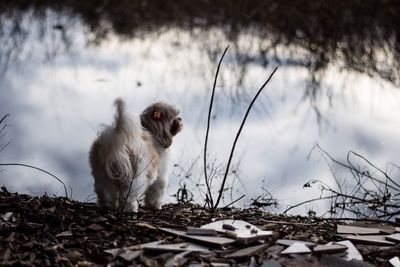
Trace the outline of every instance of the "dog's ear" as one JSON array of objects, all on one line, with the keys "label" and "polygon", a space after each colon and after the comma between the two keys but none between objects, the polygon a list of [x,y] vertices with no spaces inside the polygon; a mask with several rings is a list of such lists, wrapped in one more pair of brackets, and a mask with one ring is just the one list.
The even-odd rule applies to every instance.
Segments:
[{"label": "dog's ear", "polygon": [[152,105],[148,107],[140,114],[141,122],[142,126],[147,129],[153,132],[152,129],[156,126],[162,123],[164,123],[165,117],[164,113],[156,107]]},{"label": "dog's ear", "polygon": [[164,118],[164,113],[160,112],[162,111],[153,110],[153,112],[151,114],[151,118],[156,121],[161,122],[163,122]]}]

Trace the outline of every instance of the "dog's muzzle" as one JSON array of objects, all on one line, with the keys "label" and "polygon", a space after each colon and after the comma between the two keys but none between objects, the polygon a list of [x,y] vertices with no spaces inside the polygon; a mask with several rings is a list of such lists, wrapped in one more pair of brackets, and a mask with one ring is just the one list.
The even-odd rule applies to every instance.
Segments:
[{"label": "dog's muzzle", "polygon": [[171,125],[170,132],[173,136],[174,136],[182,130],[183,125],[182,123],[182,119],[179,117],[178,117],[174,119]]}]

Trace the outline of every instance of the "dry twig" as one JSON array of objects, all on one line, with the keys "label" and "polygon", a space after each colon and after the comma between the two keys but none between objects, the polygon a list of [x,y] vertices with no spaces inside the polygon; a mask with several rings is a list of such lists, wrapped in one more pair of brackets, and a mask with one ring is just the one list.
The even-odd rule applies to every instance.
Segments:
[{"label": "dry twig", "polygon": [[[317,144],[316,147],[328,165],[336,183],[336,189],[318,180],[313,180],[306,183],[303,187],[311,187],[314,185],[318,185],[321,192],[321,197],[305,201],[289,207],[283,212],[286,213],[291,210],[304,204],[322,200],[331,200],[331,208],[328,212],[340,218],[348,214],[352,214],[357,218],[367,218],[373,216],[377,218],[389,219],[396,215],[400,214],[400,188],[399,183],[386,172],[376,166],[363,156],[353,151],[349,151],[346,158],[347,163],[341,162],[333,158],[328,152],[324,150]],[[356,184],[350,192],[346,192],[339,180],[336,176],[329,161],[348,170]],[[364,165],[356,165],[352,159],[353,155],[357,159],[367,164]],[[326,192],[328,195],[323,196]]]},{"label": "dry twig", "polygon": [[0,163],[0,166],[18,166],[30,168],[37,170],[49,175],[55,179],[62,184],[64,189],[65,197],[66,198],[68,199],[68,193],[67,188],[64,182],[59,178],[53,174],[45,170],[31,165],[18,163]]}]

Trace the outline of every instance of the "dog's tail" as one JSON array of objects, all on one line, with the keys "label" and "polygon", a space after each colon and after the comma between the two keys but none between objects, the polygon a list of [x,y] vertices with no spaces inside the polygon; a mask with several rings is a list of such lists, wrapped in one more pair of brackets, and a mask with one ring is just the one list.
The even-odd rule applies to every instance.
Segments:
[{"label": "dog's tail", "polygon": [[114,118],[114,122],[112,126],[105,126],[99,137],[102,148],[102,153],[104,157],[104,164],[107,175],[111,178],[122,182],[128,179],[132,179],[135,175],[136,170],[135,167],[138,164],[131,164],[138,159],[138,155],[140,150],[141,126],[139,118],[128,114],[125,103],[122,99],[118,98],[115,101],[116,112]]}]

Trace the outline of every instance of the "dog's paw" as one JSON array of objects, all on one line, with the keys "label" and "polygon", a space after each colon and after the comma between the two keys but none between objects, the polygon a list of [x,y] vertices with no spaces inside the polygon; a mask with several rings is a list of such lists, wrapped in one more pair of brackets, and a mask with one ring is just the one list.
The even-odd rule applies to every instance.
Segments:
[{"label": "dog's paw", "polygon": [[137,213],[138,211],[138,204],[136,201],[132,203],[126,203],[126,204],[123,209],[123,212],[129,213],[130,212]]},{"label": "dog's paw", "polygon": [[155,202],[149,202],[145,203],[145,207],[149,209],[156,210],[160,210],[162,208],[162,204],[159,202],[153,201]]}]

